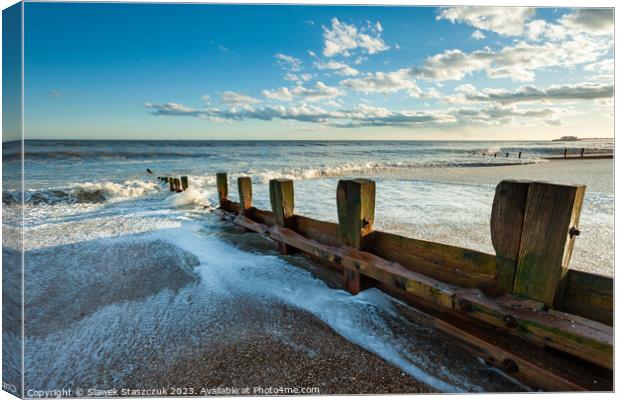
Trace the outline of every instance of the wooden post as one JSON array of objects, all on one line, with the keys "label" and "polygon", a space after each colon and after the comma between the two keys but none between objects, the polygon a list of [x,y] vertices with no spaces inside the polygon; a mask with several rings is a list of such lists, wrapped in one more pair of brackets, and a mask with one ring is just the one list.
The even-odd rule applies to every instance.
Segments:
[{"label": "wooden post", "polygon": [[519,160],[521,157],[522,153],[523,152],[519,151],[518,156]]},{"label": "wooden post", "polygon": [[584,156],[585,148],[582,148],[581,151],[581,158],[585,157]]},{"label": "wooden post", "polygon": [[[271,206],[277,224],[289,228],[294,228],[294,194],[293,181],[289,179],[273,179],[269,181],[269,189]],[[289,254],[294,251],[291,247],[283,243],[279,243],[279,251],[283,254]]]},{"label": "wooden post", "polygon": [[240,214],[245,214],[248,210],[252,208],[252,185],[250,177],[238,177],[237,183],[238,183],[239,198],[240,208]]},{"label": "wooden post", "polygon": [[515,271],[518,258],[527,199],[530,181],[503,180],[497,185],[493,202],[490,222],[491,238],[493,246],[496,252],[497,262],[497,278],[502,289],[506,292],[512,292]]},{"label": "wooden post", "polygon": [[578,225],[585,192],[585,186],[560,185],[538,182],[532,182],[529,187],[524,217],[513,289],[514,294],[544,303],[545,307],[553,307],[561,295],[562,281],[567,271],[574,244],[575,238],[579,234]]},{"label": "wooden post", "polygon": [[337,195],[337,201],[338,217],[341,235],[344,239],[346,245],[363,250],[368,247],[366,241],[366,237],[373,231],[375,200],[375,182],[367,179],[354,179],[352,180],[340,180],[338,184]]},{"label": "wooden post", "polygon": [[567,148],[565,148],[564,151],[564,157],[566,160],[567,156]]},{"label": "wooden post", "polygon": [[216,174],[216,178],[218,195],[219,205],[221,209],[228,200],[228,185],[227,174],[224,172],[220,172]]},{"label": "wooden post", "polygon": [[183,191],[187,190],[189,186],[188,181],[188,177],[186,176],[181,176],[181,186]]},{"label": "wooden post", "polygon": [[[369,243],[369,234],[373,231],[375,200],[375,182],[367,179],[354,179],[352,180],[341,180],[338,182],[337,195],[337,202],[338,216],[340,232],[345,244],[360,250],[368,249],[371,247]],[[370,286],[370,281],[363,276],[355,269],[345,268],[344,273],[344,284],[346,289],[352,294],[356,294]]]},{"label": "wooden post", "polygon": [[168,177],[169,189],[171,191],[176,191],[175,185],[174,178],[170,177]]},{"label": "wooden post", "polygon": [[178,193],[182,192],[182,190],[181,183],[179,178],[174,178],[174,182],[176,191]]}]

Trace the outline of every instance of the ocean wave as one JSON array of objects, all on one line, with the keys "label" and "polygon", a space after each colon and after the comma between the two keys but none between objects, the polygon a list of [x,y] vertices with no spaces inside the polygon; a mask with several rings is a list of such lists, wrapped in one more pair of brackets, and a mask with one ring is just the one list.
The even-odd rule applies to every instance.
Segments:
[{"label": "ocean wave", "polygon": [[[61,161],[76,161],[90,159],[95,159],[112,160],[116,159],[121,160],[142,159],[149,160],[155,157],[158,158],[207,158],[214,157],[215,154],[203,152],[197,153],[177,151],[83,151],[72,151],[65,150],[61,151],[32,151],[24,153],[26,160],[31,160],[44,161],[48,160]],[[21,160],[22,152],[6,154],[3,157],[3,161],[8,162]]]},{"label": "ocean wave", "polygon": [[[83,183],[76,183],[65,189],[47,189],[30,191],[26,191],[24,197],[26,203],[34,205],[47,204],[52,205],[60,203],[97,203],[134,198],[156,193],[162,190],[162,187],[155,182],[138,180],[128,180],[121,183],[111,182],[103,182],[93,183],[89,182]],[[18,194],[8,191],[3,191],[3,204],[9,204],[19,201]]]},{"label": "ocean wave", "polygon": [[357,164],[343,164],[334,166],[330,166],[311,168],[287,169],[277,170],[249,170],[246,175],[250,175],[254,180],[262,183],[266,183],[271,179],[281,178],[290,179],[317,179],[344,176],[354,174],[373,174],[389,172],[397,172],[425,168],[439,168],[452,167],[456,168],[467,167],[487,167],[531,164],[542,161],[531,159],[514,159],[510,160],[499,160],[495,161],[491,160],[458,162],[372,162]]},{"label": "ocean wave", "polygon": [[192,205],[210,206],[208,199],[202,191],[193,188],[189,188],[181,193],[176,193],[168,198],[168,203],[173,207],[180,207]]}]

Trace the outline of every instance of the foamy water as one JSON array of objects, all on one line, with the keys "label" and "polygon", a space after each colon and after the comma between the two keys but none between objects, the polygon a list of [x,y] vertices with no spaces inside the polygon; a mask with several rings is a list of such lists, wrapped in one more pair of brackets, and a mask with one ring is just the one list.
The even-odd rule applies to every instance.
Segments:
[{"label": "foamy water", "polygon": [[[571,267],[613,275],[613,201],[611,164],[586,164],[571,173],[548,165],[541,157],[561,153],[564,143],[465,143],[409,142],[343,143],[315,142],[293,143],[146,143],[39,142],[27,144],[24,229],[26,292],[26,383],[39,389],[70,385],[120,385],[130,383],[135,370],[184,359],[243,321],[234,321],[234,303],[245,298],[266,305],[257,312],[269,313],[269,304],[283,304],[310,313],[331,327],[335,332],[437,390],[449,392],[515,390],[524,389],[475,358],[436,347],[437,332],[402,317],[397,309],[403,305],[374,289],[355,296],[330,287],[298,264],[309,263],[300,258],[294,264],[279,256],[253,235],[242,235],[209,212],[216,203],[215,171],[229,171],[231,198],[236,199],[236,176],[252,175],[255,206],[269,210],[267,181],[280,176],[295,179],[296,212],[325,220],[336,221],[335,187],[339,178],[369,176],[377,181],[376,229],[492,252],[488,227],[495,182],[530,169],[542,179],[564,183],[565,175],[589,186],[580,225],[583,233],[578,239]],[[15,182],[5,178],[3,195],[4,237],[3,250],[9,253],[20,244],[15,240],[19,194]],[[189,175],[190,190],[176,194],[143,172],[150,167],[156,175]],[[494,152],[523,152],[522,160],[482,154]],[[592,152],[608,152],[612,144],[591,143]],[[4,171],[16,171],[19,164],[11,159],[10,148]],[[17,339],[9,330],[2,339],[8,344]]]}]

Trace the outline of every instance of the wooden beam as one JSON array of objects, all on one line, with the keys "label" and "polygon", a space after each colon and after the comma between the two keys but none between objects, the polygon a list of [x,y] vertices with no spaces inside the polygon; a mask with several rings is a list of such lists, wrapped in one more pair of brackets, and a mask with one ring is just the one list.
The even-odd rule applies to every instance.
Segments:
[{"label": "wooden beam", "polygon": [[505,292],[512,292],[523,227],[523,223],[530,181],[503,180],[497,185],[493,202],[490,223],[492,243],[496,253],[498,263],[497,276],[499,285]]},{"label": "wooden beam", "polygon": [[238,185],[239,197],[239,201],[241,208],[241,213],[245,213],[252,208],[252,183],[250,177],[245,176],[243,177],[238,177],[237,181]]},{"label": "wooden beam", "polygon": [[612,326],[613,322],[613,310],[614,306],[613,291],[613,278],[596,274],[570,269],[566,275],[565,279],[562,303],[558,309]]},{"label": "wooden beam", "polygon": [[322,221],[298,215],[295,215],[295,222],[296,231],[308,238],[317,240],[321,243],[334,246],[340,246],[344,245],[344,242],[340,232],[339,224],[331,222]]},{"label": "wooden beam", "polygon": [[569,314],[544,311],[542,303],[505,294],[498,298],[490,298],[476,288],[459,288],[409,270],[398,263],[388,261],[376,255],[346,246],[329,246],[305,237],[294,231],[277,225],[270,227],[254,222],[245,216],[245,219],[237,218],[236,222],[253,231],[266,234],[276,241],[296,248],[327,264],[335,264],[343,266],[345,270],[354,270],[367,277],[409,294],[440,311],[449,312],[456,312],[463,318],[468,318],[494,326],[506,334],[533,342],[540,346],[554,348],[608,369],[613,368],[613,329],[609,326],[577,317]]},{"label": "wooden beam", "polygon": [[428,276],[446,283],[466,287],[476,287],[491,295],[497,295],[501,290],[496,276],[497,272],[497,261],[496,256],[468,249],[416,239],[409,238],[394,234],[377,231],[373,231],[371,241],[373,245],[372,252],[385,259],[399,263],[408,269]]},{"label": "wooden beam", "polygon": [[597,322],[584,319],[569,314],[553,312],[532,308],[532,304],[507,294],[498,299],[492,299],[488,298],[475,289],[460,289],[456,295],[455,302],[458,309],[468,313],[471,317],[495,326],[512,335],[526,339],[539,345],[553,348],[609,369],[613,368],[613,328]]},{"label": "wooden beam", "polygon": [[[277,224],[284,227],[294,227],[294,190],[293,181],[289,179],[271,179],[269,183],[270,200],[272,208],[273,215]],[[282,254],[288,254],[294,251],[291,247],[280,241],[279,250]]]},{"label": "wooden beam", "polygon": [[532,182],[529,188],[513,289],[513,293],[519,296],[543,302],[546,307],[553,307],[556,302],[556,295],[567,269],[575,239],[578,234],[578,224],[586,186],[578,186],[560,185],[537,182]]},{"label": "wooden beam", "polygon": [[227,174],[224,172],[220,172],[216,174],[216,179],[218,195],[219,205],[222,208],[228,200],[228,185]]},{"label": "wooden beam", "polygon": [[382,282],[386,282],[401,288],[406,291],[449,308],[453,308],[454,287],[417,273],[408,270],[396,263],[390,262],[372,254],[345,246],[337,247],[325,245],[305,237],[292,230],[275,225],[267,230],[270,237],[276,240],[287,244],[324,261],[341,265],[347,270],[357,271],[363,275]]}]

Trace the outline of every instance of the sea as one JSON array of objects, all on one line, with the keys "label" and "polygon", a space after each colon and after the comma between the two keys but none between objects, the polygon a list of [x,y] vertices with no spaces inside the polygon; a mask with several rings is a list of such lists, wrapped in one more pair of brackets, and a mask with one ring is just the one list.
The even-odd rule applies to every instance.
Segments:
[{"label": "sea", "polygon": [[[414,335],[396,334],[392,326],[416,328],[396,311],[398,302],[374,288],[355,296],[327,285],[313,273],[312,263],[280,257],[253,235],[240,233],[213,212],[217,205],[215,173],[228,172],[231,200],[237,200],[236,177],[251,176],[255,207],[269,209],[268,180],[278,177],[295,180],[295,213],[336,222],[336,187],[339,179],[355,177],[373,178],[377,183],[375,229],[492,253],[489,222],[495,187],[502,179],[529,179],[587,185],[580,231],[569,267],[613,276],[613,160],[553,161],[547,158],[568,155],[613,153],[613,139],[579,141],[147,141],[28,140],[24,142],[23,222],[20,213],[22,163],[20,142],[3,144],[3,290],[15,302],[5,313],[3,338],[6,374],[17,374],[23,361],[26,387],[49,389],[78,384],[102,387],[127,384],[143,358],[145,342],[151,350],[149,363],[167,363],[198,348],[204,339],[221,333],[222,314],[216,310],[223,299],[246,298],[288,305],[317,317],[345,339],[374,354],[436,390],[454,392],[521,390],[525,388],[477,359],[454,363],[454,353],[421,351],[435,340],[431,330]],[[19,347],[19,250],[24,247],[25,348],[23,358],[10,352]],[[189,177],[189,189],[182,193],[171,192],[156,176],[183,176]],[[19,227],[23,223],[23,242]]]}]

